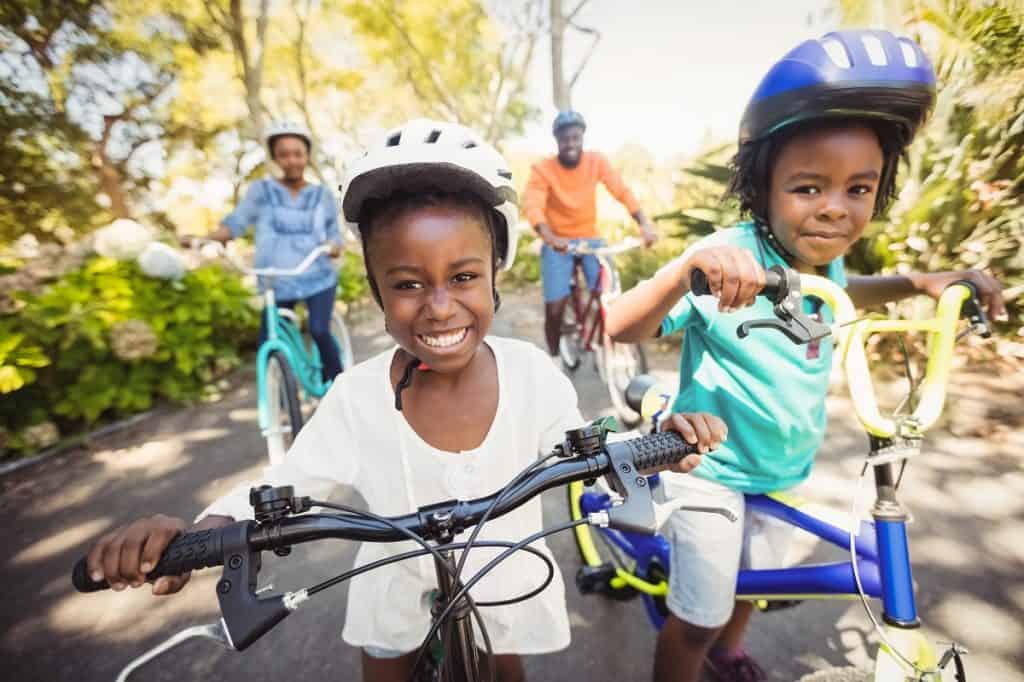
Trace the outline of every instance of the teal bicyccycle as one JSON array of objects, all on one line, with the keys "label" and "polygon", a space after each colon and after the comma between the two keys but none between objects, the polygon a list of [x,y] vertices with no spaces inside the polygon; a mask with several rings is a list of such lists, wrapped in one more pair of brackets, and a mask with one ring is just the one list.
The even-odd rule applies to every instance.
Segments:
[{"label": "teal bicyccycle", "polygon": [[[300,264],[291,269],[269,268],[251,268],[240,262],[232,250],[216,242],[203,241],[203,246],[214,245],[218,253],[223,253],[235,267],[259,280],[268,337],[260,345],[257,355],[258,424],[266,441],[271,464],[282,458],[301,429],[304,421],[301,398],[322,398],[332,383],[322,379],[322,363],[317,346],[309,335],[302,332],[299,316],[292,310],[278,307],[272,285],[274,278],[298,276],[307,271],[320,256],[329,254],[329,246],[322,245],[311,251]],[[342,370],[346,370],[354,364],[350,335],[341,314],[334,309],[329,329],[339,352]]]}]

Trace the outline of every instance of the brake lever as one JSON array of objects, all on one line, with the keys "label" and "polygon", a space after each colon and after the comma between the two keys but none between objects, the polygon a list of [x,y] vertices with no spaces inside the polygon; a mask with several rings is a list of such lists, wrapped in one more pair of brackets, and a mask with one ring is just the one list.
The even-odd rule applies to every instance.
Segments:
[{"label": "brake lever", "polygon": [[831,335],[831,327],[813,319],[802,311],[802,294],[799,275],[795,270],[774,266],[770,269],[781,276],[777,295],[771,297],[775,318],[743,321],[737,328],[737,336],[742,339],[748,336],[751,330],[760,328],[773,329],[781,332],[792,342],[799,345],[804,345]]},{"label": "brake lever", "polygon": [[685,504],[683,498],[677,498],[664,503],[655,503],[655,515],[657,526],[660,528],[666,523],[670,515],[676,511],[687,511],[716,514],[722,516],[731,522],[736,522],[738,517],[730,510],[722,507],[691,505]]},{"label": "brake lever", "polygon": [[831,335],[831,328],[827,325],[817,322],[801,312],[779,314],[778,318],[743,321],[737,329],[737,336],[742,339],[749,335],[751,330],[761,328],[774,329],[780,331],[795,344],[804,345]]}]

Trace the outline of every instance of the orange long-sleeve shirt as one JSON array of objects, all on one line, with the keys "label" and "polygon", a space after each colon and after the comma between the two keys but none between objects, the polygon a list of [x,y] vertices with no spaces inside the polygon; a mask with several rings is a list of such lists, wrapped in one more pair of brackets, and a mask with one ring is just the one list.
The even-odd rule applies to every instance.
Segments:
[{"label": "orange long-sleeve shirt", "polygon": [[634,215],[640,208],[635,197],[604,155],[598,152],[584,151],[581,155],[580,163],[574,168],[566,168],[559,163],[557,157],[548,158],[533,165],[524,195],[523,212],[532,227],[545,222],[556,235],[569,238],[587,238],[596,237],[596,189],[598,181],[603,183],[610,193]]}]

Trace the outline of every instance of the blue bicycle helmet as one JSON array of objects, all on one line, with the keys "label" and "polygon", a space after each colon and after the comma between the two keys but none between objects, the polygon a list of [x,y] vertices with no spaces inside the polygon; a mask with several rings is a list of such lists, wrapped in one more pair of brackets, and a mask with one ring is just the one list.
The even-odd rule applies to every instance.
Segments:
[{"label": "blue bicycle helmet", "polygon": [[584,118],[580,113],[574,110],[565,110],[559,112],[555,118],[552,127],[552,134],[557,135],[560,130],[570,126],[580,126],[585,132],[586,126]]},{"label": "blue bicycle helmet", "polygon": [[759,140],[795,123],[822,118],[873,118],[894,121],[905,126],[908,143],[927,117],[935,101],[935,74],[931,63],[918,44],[909,38],[896,36],[885,30],[847,30],[829,33],[818,39],[805,41],[789,52],[768,71],[746,107],[741,123],[739,137],[740,144]]}]

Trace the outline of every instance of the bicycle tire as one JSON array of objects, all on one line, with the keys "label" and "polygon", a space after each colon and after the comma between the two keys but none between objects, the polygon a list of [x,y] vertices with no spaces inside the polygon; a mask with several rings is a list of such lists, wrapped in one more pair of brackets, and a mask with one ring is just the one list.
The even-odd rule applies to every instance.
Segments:
[{"label": "bicycle tire", "polygon": [[273,351],[268,355],[265,376],[265,384],[270,416],[269,431],[265,434],[271,463],[276,463],[283,457],[302,428],[303,418],[299,398],[296,378],[285,356],[278,351]]},{"label": "bicycle tire", "polygon": [[579,287],[574,287],[570,295],[570,299],[563,315],[562,327],[559,339],[559,353],[564,367],[570,373],[576,372],[582,362],[582,349],[581,326],[576,314],[578,299],[580,292]]},{"label": "bicycle tire", "polygon": [[348,371],[354,364],[354,356],[352,346],[351,338],[343,317],[339,312],[333,311],[330,326],[330,331],[338,348],[341,363],[342,371]]},{"label": "bicycle tire", "polygon": [[647,373],[648,363],[642,345],[618,343],[605,336],[603,340],[604,350],[603,354],[604,370],[602,378],[608,390],[611,402],[622,425],[628,428],[636,427],[642,420],[642,415],[629,407],[626,402],[624,393],[630,381],[636,376]]}]

